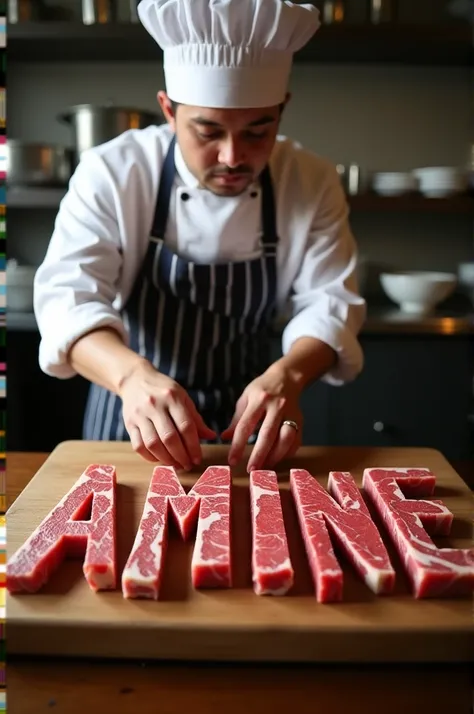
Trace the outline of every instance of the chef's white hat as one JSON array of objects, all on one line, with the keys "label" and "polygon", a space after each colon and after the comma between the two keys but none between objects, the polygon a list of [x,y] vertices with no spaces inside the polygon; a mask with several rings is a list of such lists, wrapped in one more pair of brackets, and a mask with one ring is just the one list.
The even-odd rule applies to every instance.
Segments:
[{"label": "chef's white hat", "polygon": [[164,51],[164,69],[167,95],[175,102],[196,106],[224,108],[243,108],[273,106],[282,102],[285,98],[294,53],[303,47],[320,26],[318,9],[311,4],[297,4],[284,0],[140,0],[138,12],[142,24]]}]

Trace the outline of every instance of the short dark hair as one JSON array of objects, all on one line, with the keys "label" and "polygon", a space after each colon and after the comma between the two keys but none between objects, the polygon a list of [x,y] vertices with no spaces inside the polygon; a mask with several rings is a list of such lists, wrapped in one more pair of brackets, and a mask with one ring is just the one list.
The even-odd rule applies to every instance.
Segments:
[{"label": "short dark hair", "polygon": [[[172,110],[174,115],[176,115],[177,110],[180,105],[180,103],[173,100],[170,100]],[[282,113],[285,105],[283,104],[285,103],[281,103],[279,106],[280,114]]]}]

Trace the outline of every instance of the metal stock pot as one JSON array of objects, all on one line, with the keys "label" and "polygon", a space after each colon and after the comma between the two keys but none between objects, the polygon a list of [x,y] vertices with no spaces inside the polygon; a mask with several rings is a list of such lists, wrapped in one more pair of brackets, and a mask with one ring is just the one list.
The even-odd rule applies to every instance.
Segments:
[{"label": "metal stock pot", "polygon": [[161,114],[134,108],[129,108],[88,104],[84,104],[71,107],[57,117],[59,121],[69,124],[73,128],[75,143],[75,149],[78,159],[85,150],[104,143],[116,137],[129,129],[140,129],[152,125],[162,124],[164,120]]},{"label": "metal stock pot", "polygon": [[72,170],[72,151],[66,147],[39,143],[31,143],[7,138],[6,147],[6,157],[7,179],[9,185],[24,185],[45,186],[64,185],[68,183]]}]

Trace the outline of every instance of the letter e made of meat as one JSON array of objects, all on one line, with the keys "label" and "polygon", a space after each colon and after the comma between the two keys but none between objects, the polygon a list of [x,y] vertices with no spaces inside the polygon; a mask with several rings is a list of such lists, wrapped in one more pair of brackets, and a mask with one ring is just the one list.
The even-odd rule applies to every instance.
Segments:
[{"label": "letter e made of meat", "polygon": [[321,603],[341,601],[343,596],[343,573],[333,549],[329,531],[366,584],[373,592],[379,595],[392,593],[395,582],[395,572],[390,561],[388,553],[359,490],[351,474],[347,472],[330,472],[327,492],[308,471],[300,469],[291,469],[290,474],[290,487],[295,503],[309,564],[316,589],[317,601]]},{"label": "letter e made of meat", "polygon": [[122,574],[122,590],[125,598],[139,598],[158,599],[163,572],[168,535],[168,516],[171,511],[184,540],[189,539],[197,518],[197,531],[191,567],[193,586],[197,588],[226,588],[232,586],[230,522],[231,496],[231,481],[230,468],[226,466],[211,466],[206,469],[190,491],[186,494],[173,467],[161,466],[154,468],[142,516],[133,547]]},{"label": "letter e made of meat", "polygon": [[294,574],[290,558],[276,473],[268,470],[253,470],[250,474],[250,493],[252,532],[252,574],[254,590],[257,595],[268,595],[281,596],[286,594],[293,584]]},{"label": "letter e made of meat", "polygon": [[[7,563],[7,575],[6,582],[9,592],[36,592],[46,583],[53,571],[57,569],[65,557],[84,557],[83,569],[87,582],[93,591],[116,589],[116,468],[111,465],[93,464],[88,467],[69,491],[45,518]],[[82,520],[90,514],[90,520]]]},{"label": "letter e made of meat", "polygon": [[421,497],[431,496],[434,492],[436,476],[428,469],[418,468],[395,468],[369,468],[364,470],[363,479],[363,487],[377,509],[405,567],[413,589],[413,594],[416,598],[433,597],[448,597],[470,595],[474,589],[474,549],[438,548],[428,534],[449,535],[454,516],[440,500],[415,500]]}]

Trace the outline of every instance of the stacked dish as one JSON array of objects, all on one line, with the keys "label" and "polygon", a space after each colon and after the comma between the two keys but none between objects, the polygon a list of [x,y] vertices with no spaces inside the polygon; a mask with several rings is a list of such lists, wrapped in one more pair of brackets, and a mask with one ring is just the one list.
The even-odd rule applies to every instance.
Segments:
[{"label": "stacked dish", "polygon": [[418,190],[418,182],[416,177],[410,172],[380,172],[374,174],[372,181],[372,187],[375,192],[384,196],[398,196]]},{"label": "stacked dish", "polygon": [[468,189],[467,172],[460,168],[452,167],[427,167],[416,169],[412,172],[418,181],[420,191],[425,197],[438,198],[447,197],[459,193],[463,193]]}]

